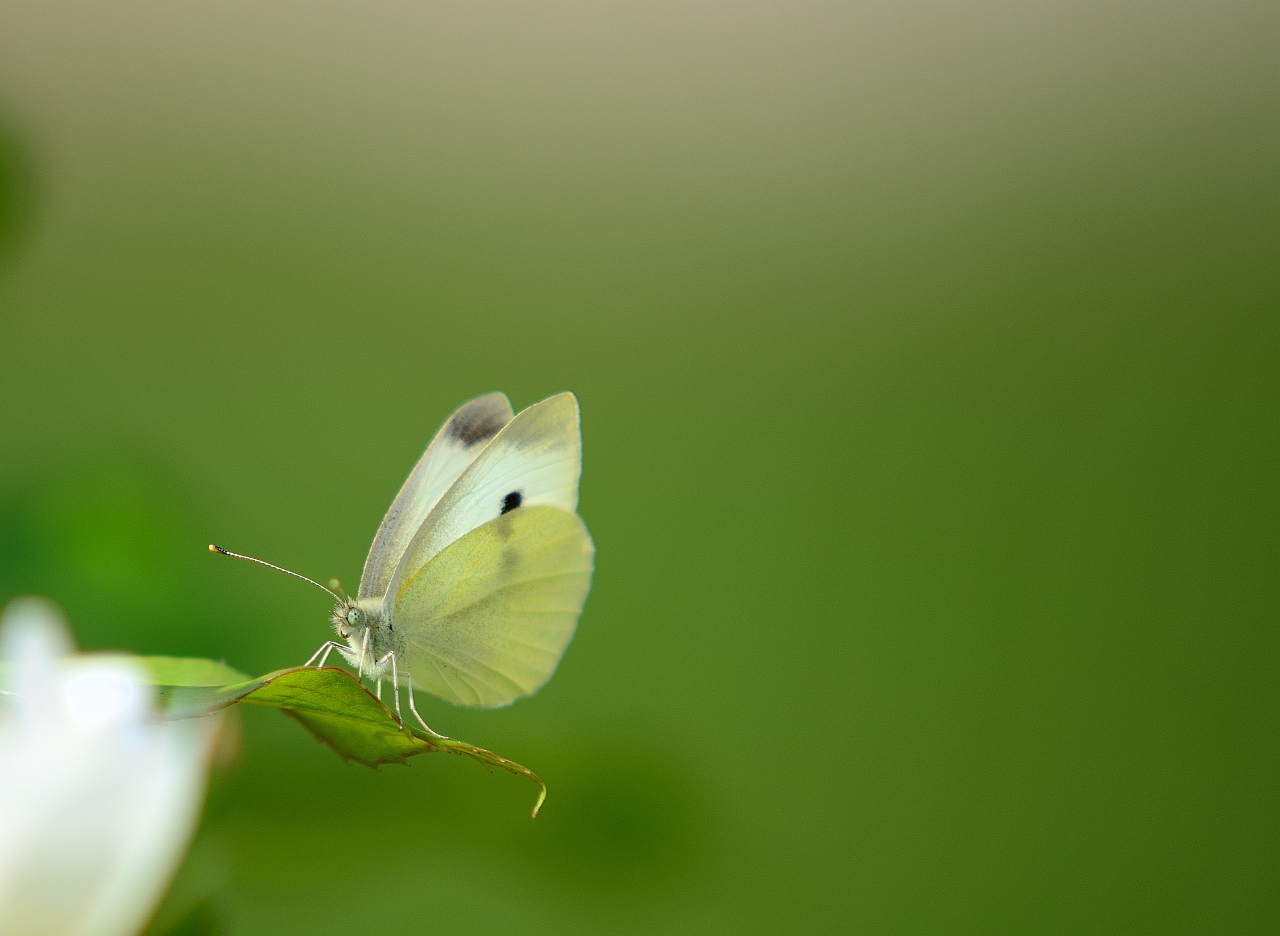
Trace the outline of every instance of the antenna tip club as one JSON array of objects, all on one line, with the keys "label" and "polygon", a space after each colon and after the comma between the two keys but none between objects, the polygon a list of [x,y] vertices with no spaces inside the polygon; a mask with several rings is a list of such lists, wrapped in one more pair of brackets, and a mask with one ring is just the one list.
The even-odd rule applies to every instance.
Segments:
[{"label": "antenna tip club", "polygon": [[208,551],[215,553],[225,553],[221,548],[214,544],[210,543],[208,546]]}]

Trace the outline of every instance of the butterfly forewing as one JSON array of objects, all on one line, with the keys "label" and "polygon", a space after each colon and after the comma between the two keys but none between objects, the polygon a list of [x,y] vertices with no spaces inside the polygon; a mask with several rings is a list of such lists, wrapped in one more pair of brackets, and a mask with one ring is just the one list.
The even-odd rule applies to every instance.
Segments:
[{"label": "butterfly forewing", "polygon": [[536,505],[551,505],[571,513],[576,510],[581,469],[581,442],[578,404],[572,393],[562,393],[530,406],[511,419],[439,499],[405,549],[386,592],[388,602],[395,602],[404,587],[433,557],[471,531],[500,516]]},{"label": "butterfly forewing", "polygon": [[381,523],[366,560],[360,583],[359,598],[384,596],[406,550],[432,509],[458,478],[512,418],[510,403],[503,393],[492,393],[470,401],[459,408],[443,425],[405,482]]},{"label": "butterfly forewing", "polygon": [[590,585],[594,548],[582,520],[574,514],[557,506],[524,506],[484,523],[444,548],[399,588],[395,604],[395,626],[404,635],[407,662],[415,685],[456,704],[484,707],[502,706],[537,690],[551,676],[572,636]]}]

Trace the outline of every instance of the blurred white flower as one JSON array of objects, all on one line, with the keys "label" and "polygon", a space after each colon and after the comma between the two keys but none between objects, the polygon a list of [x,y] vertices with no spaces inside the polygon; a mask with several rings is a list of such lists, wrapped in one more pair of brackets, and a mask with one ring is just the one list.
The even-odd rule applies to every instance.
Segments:
[{"label": "blurred white flower", "polygon": [[125,659],[73,655],[68,632],[56,607],[40,599],[24,598],[11,603],[0,621],[0,663],[4,663],[0,700],[0,936],[132,936],[147,924],[184,854],[198,822],[217,717],[165,723],[152,717],[153,691],[140,670]]}]

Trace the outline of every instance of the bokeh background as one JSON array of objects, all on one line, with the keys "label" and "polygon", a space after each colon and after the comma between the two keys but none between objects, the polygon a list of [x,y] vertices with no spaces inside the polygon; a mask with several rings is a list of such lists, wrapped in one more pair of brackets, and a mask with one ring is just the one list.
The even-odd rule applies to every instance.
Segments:
[{"label": "bokeh background", "polygon": [[380,773],[348,766],[274,710],[243,711],[238,765],[220,770],[197,848],[179,883],[187,907],[156,924],[189,933],[1268,932],[1279,925],[1277,475],[1280,217],[1280,14],[1271,2],[522,3],[3,2],[0,20],[0,597],[42,591],[66,606],[82,646],[219,657],[250,673],[301,663],[327,636],[327,599],[291,579],[208,555],[211,540],[353,587],[380,516],[437,425],[463,400],[498,388],[520,407],[567,388],[580,396],[586,452],[580,509],[598,544],[597,576],[578,633],[556,676],[538,696],[492,713],[421,702],[432,725],[530,765],[551,787],[542,818],[528,820],[534,790],[521,779],[430,756]]}]

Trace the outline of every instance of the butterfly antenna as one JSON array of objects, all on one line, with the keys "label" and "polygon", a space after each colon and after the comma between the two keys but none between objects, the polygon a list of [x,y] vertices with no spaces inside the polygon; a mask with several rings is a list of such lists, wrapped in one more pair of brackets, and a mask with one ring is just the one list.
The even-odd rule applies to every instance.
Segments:
[{"label": "butterfly antenna", "polygon": [[211,543],[208,547],[209,551],[233,558],[244,560],[267,567],[305,581],[324,591],[341,604],[344,599],[334,592],[320,583],[305,576],[282,567],[251,556],[230,551]]}]

